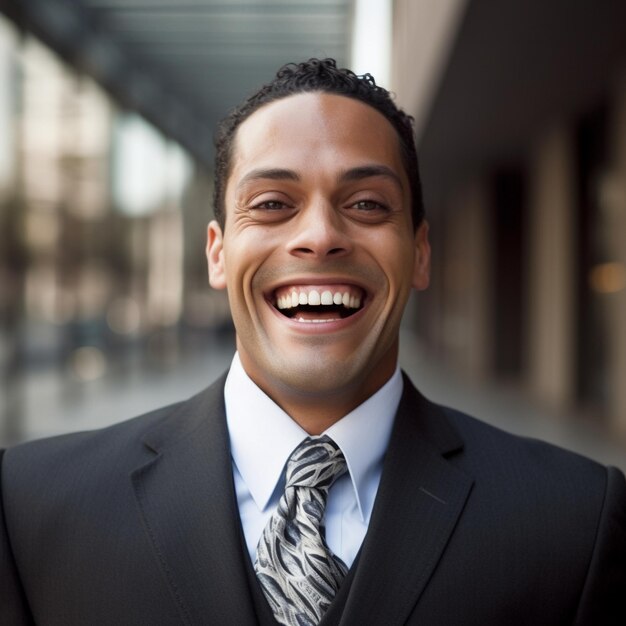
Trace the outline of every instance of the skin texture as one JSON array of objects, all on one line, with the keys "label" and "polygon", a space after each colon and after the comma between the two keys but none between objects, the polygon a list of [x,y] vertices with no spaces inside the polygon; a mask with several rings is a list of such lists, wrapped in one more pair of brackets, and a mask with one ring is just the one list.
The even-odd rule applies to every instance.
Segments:
[{"label": "skin texture", "polygon": [[[208,225],[207,252],[210,285],[227,291],[237,335],[237,347],[245,370],[254,382],[310,434],[319,434],[377,391],[392,375],[397,361],[399,324],[411,287],[421,291],[428,286],[430,263],[427,222],[423,222],[414,233],[411,221],[409,184],[402,163],[398,138],[391,124],[378,111],[361,102],[335,94],[311,93],[294,95],[266,105],[250,116],[237,130],[232,170],[226,185],[226,225],[223,233],[215,220]],[[352,286],[365,293],[363,309],[351,317],[330,323],[306,324],[286,318],[273,307],[276,288],[287,286],[298,288]]]}]

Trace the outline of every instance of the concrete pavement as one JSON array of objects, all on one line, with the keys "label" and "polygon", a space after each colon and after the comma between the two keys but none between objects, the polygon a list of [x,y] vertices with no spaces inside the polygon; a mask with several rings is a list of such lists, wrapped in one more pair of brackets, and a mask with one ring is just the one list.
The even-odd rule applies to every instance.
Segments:
[{"label": "concrete pavement", "polygon": [[[188,350],[179,358],[159,368],[138,364],[110,365],[100,378],[87,382],[72,380],[65,371],[51,369],[31,373],[21,380],[21,405],[18,440],[26,440],[73,431],[98,428],[189,397],[220,375],[228,366],[234,350],[234,343],[231,336],[216,336],[195,349]],[[435,401],[458,408],[505,430],[526,436],[540,438],[589,456],[603,463],[615,465],[626,471],[626,446],[610,439],[602,429],[590,422],[564,415],[554,415],[533,404],[517,390],[499,387],[470,384],[436,362],[421,348],[418,339],[407,330],[401,336],[401,364],[425,395]]]}]

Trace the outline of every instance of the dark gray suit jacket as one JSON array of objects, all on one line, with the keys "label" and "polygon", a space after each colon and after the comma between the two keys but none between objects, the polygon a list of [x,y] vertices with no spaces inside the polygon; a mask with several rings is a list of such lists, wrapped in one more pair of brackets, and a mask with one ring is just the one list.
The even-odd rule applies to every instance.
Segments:
[{"label": "dark gray suit jacket", "polygon": [[[398,626],[402,625],[585,625],[626,624],[626,485],[622,473],[546,444],[511,436],[460,413],[428,402],[405,378],[405,391],[399,408],[370,525],[360,554],[322,624]],[[273,623],[245,550],[234,490],[221,380],[192,399],[102,430],[37,441],[6,450],[2,465],[2,516],[0,520],[0,623],[6,626],[32,624],[62,626],[213,624],[242,626]]]}]

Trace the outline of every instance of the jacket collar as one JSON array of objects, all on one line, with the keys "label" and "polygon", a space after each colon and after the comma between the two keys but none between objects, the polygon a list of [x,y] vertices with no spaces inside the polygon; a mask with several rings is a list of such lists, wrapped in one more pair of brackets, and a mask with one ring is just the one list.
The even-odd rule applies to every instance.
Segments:
[{"label": "jacket collar", "polygon": [[[143,440],[153,453],[153,458],[135,470],[131,476],[141,516],[152,548],[186,624],[213,623],[257,624],[254,605],[246,573],[246,561],[232,475],[232,465],[224,408],[222,379],[181,406],[169,417],[147,433]],[[405,376],[404,389],[383,467],[383,472],[368,531],[346,589],[339,594],[321,624],[359,625],[365,623],[404,624],[413,609],[445,550],[470,493],[473,481],[449,461],[463,450],[462,439],[442,410],[425,399]]]},{"label": "jacket collar", "polygon": [[393,626],[405,623],[418,601],[444,552],[471,491],[473,480],[454,466],[449,459],[462,452],[463,441],[442,410],[424,398],[405,376],[403,393],[383,468],[383,472],[369,528],[360,552],[351,587],[346,594],[338,596],[321,625],[339,624],[346,626],[370,623]]},{"label": "jacket collar", "polygon": [[184,404],[169,417],[146,434],[143,441],[154,453],[153,459],[136,469],[131,477],[144,526],[158,562],[185,624],[222,623],[255,624],[256,620],[250,590],[246,576],[242,536],[233,483],[230,452],[224,412],[223,377],[213,385]]}]

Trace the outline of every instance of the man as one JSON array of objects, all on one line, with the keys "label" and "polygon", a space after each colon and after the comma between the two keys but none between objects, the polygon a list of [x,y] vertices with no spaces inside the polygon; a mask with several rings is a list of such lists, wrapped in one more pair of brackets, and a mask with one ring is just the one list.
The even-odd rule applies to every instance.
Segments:
[{"label": "man", "polygon": [[237,335],[237,351],[228,375],[190,400],[100,431],[34,442],[6,451],[3,462],[0,612],[3,624],[208,624],[483,625],[626,624],[626,485],[622,473],[546,444],[514,437],[425,399],[397,369],[398,329],[410,290],[427,288],[429,277],[428,225],[424,220],[411,123],[369,75],[358,77],[327,59],[282,67],[275,78],[224,121],[217,144],[215,207],[217,220],[209,224],[207,251],[210,284],[227,290]]}]

